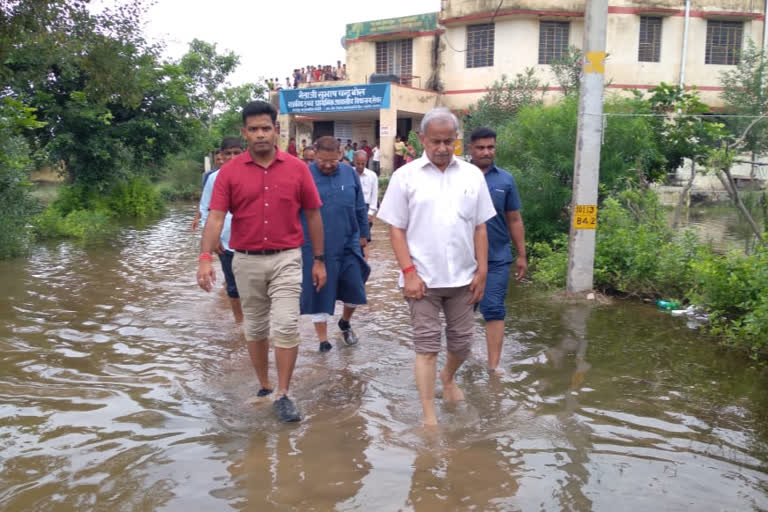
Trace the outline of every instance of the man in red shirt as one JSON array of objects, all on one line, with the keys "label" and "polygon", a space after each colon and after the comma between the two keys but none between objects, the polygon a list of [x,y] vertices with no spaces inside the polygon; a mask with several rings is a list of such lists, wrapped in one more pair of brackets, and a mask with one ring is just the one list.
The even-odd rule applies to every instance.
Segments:
[{"label": "man in red shirt", "polygon": [[254,101],[244,107],[242,135],[248,146],[248,151],[233,159],[222,167],[216,180],[210,205],[210,214],[203,233],[197,278],[199,286],[208,292],[212,289],[215,278],[211,254],[217,247],[226,212],[232,212],[230,247],[235,251],[233,270],[239,289],[244,316],[244,329],[250,357],[261,387],[256,396],[265,397],[274,391],[269,379],[268,355],[270,339],[274,345],[278,378],[277,397],[272,406],[282,422],[300,421],[301,417],[287,393],[297,357],[299,340],[298,321],[302,279],[302,258],[300,248],[304,241],[299,212],[303,209],[313,250],[312,283],[318,290],[324,286],[326,279],[323,250],[324,244],[319,194],[306,164],[294,157],[276,148],[276,110],[268,102]]},{"label": "man in red shirt", "polygon": [[291,155],[298,158],[298,155],[296,146],[296,142],[294,137],[289,138],[289,143],[287,147],[287,152]]}]

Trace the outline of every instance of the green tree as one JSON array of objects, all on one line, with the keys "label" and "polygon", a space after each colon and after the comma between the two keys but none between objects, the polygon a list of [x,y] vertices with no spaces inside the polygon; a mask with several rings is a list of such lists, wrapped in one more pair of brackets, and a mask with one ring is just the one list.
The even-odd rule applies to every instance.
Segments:
[{"label": "green tree", "polygon": [[239,57],[231,51],[219,55],[215,45],[195,38],[189,45],[187,53],[181,58],[179,65],[183,73],[192,80],[194,91],[191,98],[197,112],[197,117],[206,125],[210,125],[217,109],[227,98],[221,88],[227,78],[236,68],[239,64]]},{"label": "green tree", "polygon": [[37,109],[46,126],[28,137],[30,144],[44,152],[53,163],[62,162],[71,182],[86,189],[104,190],[136,173],[152,173],[167,157],[186,145],[199,124],[194,106],[194,82],[178,64],[160,62],[158,47],[148,44],[141,34],[141,17],[145,9],[139,1],[95,14],[90,12],[83,2],[60,0],[38,1],[4,4],[3,16],[15,27],[21,27],[2,41],[5,58],[2,71],[6,85],[3,94]]},{"label": "green tree", "polygon": [[487,94],[480,99],[476,105],[470,107],[464,118],[465,140],[469,140],[469,135],[475,128],[484,126],[498,130],[515,116],[520,109],[529,105],[541,105],[547,88],[536,75],[535,69],[527,67],[523,73],[518,73],[512,81],[506,75],[502,75],[501,80],[495,81]]},{"label": "green tree", "polygon": [[[561,103],[547,106],[530,106],[522,108],[514,118],[505,125],[499,133],[497,160],[501,166],[514,171],[523,203],[527,234],[532,241],[548,241],[567,231],[571,198],[578,109],[577,97],[568,96]],[[605,129],[600,168],[600,196],[605,197],[608,193],[622,189],[645,178],[648,169],[657,166],[662,157],[659,152],[649,117],[620,116],[609,118]],[[631,99],[609,99],[605,105],[605,112],[621,114],[633,110]]]},{"label": "green tree", "polygon": [[551,69],[558,85],[562,90],[565,96],[578,95],[579,93],[581,80],[583,75],[583,62],[584,56],[582,50],[572,45],[568,49],[565,55],[551,62]]},{"label": "green tree", "polygon": [[22,133],[39,128],[44,125],[37,120],[33,109],[9,98],[4,98],[0,103],[0,259],[16,256],[25,250],[28,240],[27,224],[36,204],[29,195],[30,185],[27,180],[31,162],[30,149]]},{"label": "green tree", "polygon": [[[749,40],[745,49],[740,56],[739,63],[731,70],[722,72],[720,76],[720,82],[723,88],[721,96],[726,105],[726,113],[739,115],[744,117],[736,117],[724,118],[726,125],[736,139],[740,137],[755,116],[768,115],[768,56],[763,49],[758,48],[753,41]],[[764,121],[754,125],[748,132],[740,146],[751,154],[752,168],[751,174],[754,178],[757,167],[754,163],[760,155],[768,152],[768,121]]]}]

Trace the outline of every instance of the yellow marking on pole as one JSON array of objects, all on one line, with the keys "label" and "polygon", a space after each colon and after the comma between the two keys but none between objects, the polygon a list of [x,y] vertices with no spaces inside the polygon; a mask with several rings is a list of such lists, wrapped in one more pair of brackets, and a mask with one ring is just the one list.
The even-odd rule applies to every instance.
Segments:
[{"label": "yellow marking on pole", "polygon": [[574,209],[573,222],[574,229],[596,229],[598,208],[597,205],[576,205]]},{"label": "yellow marking on pole", "polygon": [[601,74],[604,73],[604,61],[607,55],[605,51],[594,51],[586,53],[586,57],[587,63],[585,69],[585,73],[597,73]]}]

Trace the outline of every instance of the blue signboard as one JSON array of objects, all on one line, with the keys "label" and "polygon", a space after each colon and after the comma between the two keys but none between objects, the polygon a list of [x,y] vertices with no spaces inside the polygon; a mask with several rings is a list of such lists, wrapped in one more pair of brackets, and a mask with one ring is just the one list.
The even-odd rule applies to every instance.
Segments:
[{"label": "blue signboard", "polygon": [[385,83],[331,87],[294,89],[284,89],[280,91],[280,112],[284,114],[298,114],[321,113],[385,109],[390,107],[390,83]]}]

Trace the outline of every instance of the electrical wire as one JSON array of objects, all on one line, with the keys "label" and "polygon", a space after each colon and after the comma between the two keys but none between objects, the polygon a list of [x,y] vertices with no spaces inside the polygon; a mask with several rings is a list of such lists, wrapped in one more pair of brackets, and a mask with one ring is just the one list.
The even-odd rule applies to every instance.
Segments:
[{"label": "electrical wire", "polygon": [[726,114],[651,114],[629,113],[604,113],[600,114],[588,113],[584,112],[583,115],[591,116],[610,117],[648,117],[671,118],[702,118],[706,119],[723,118],[732,118],[755,119],[764,118],[768,119],[767,115],[748,115]]},{"label": "electrical wire", "polygon": [[[504,1],[505,0],[500,0],[498,5],[494,12],[494,13],[489,22],[489,24],[493,24]],[[468,48],[463,50],[456,50],[450,42],[446,35],[443,38],[450,49],[457,53],[464,53],[468,51]]]}]

